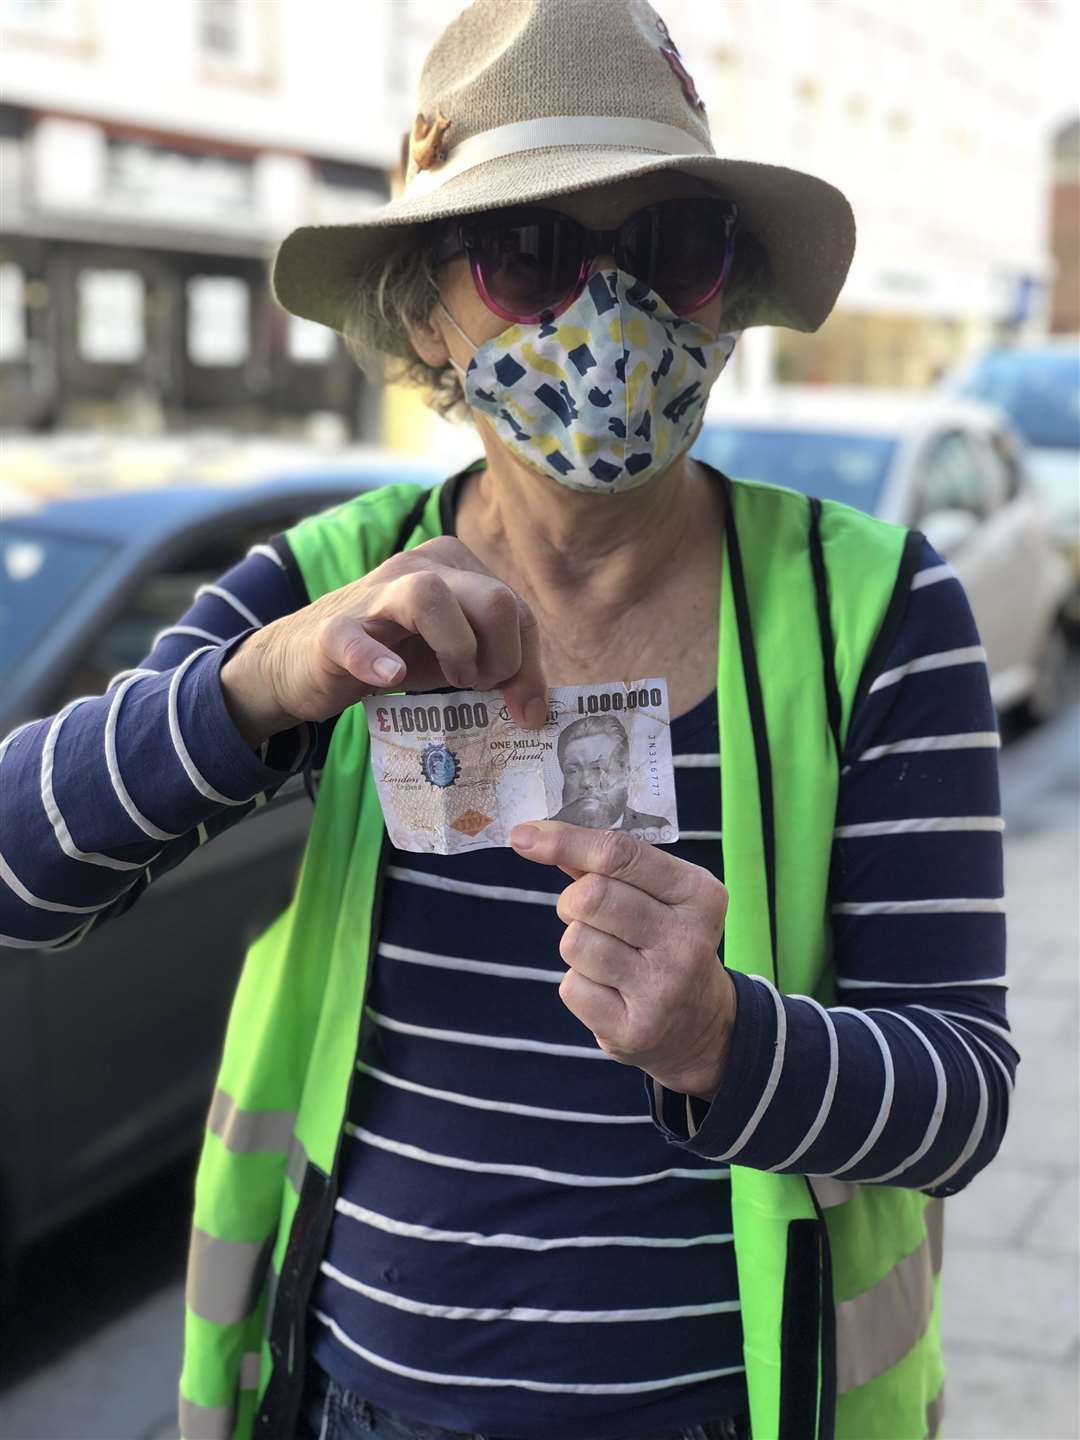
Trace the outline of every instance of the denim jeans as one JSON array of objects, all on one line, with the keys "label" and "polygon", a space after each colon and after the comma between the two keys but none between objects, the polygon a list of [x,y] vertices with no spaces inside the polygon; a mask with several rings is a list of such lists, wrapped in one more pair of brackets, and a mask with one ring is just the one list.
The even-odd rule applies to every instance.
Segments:
[{"label": "denim jeans", "polygon": [[[344,1389],[310,1359],[303,1395],[297,1440],[499,1440],[499,1436],[483,1436],[477,1432],[450,1431],[377,1407],[353,1392]],[[750,1440],[749,1418],[744,1416],[709,1421],[687,1427],[639,1436],[634,1440]]]}]

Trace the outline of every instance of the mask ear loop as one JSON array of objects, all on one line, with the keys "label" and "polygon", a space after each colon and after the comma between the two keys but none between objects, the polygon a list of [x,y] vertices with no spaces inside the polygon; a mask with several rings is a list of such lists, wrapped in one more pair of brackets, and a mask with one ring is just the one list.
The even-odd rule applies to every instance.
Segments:
[{"label": "mask ear loop", "polygon": [[458,334],[469,344],[476,350],[478,344],[465,332],[463,328],[449,310],[440,296],[437,300],[437,304]]},{"label": "mask ear loop", "polygon": [[[477,343],[458,323],[449,311],[437,285],[432,280],[432,286],[435,291],[435,303],[443,313],[467,345],[472,347],[472,353],[477,353],[478,348]],[[448,354],[449,361],[461,378],[465,380],[465,372],[454,358]]]},{"label": "mask ear loop", "polygon": [[[474,353],[478,347],[476,342],[471,339],[444,303],[436,280],[433,275],[428,275],[427,280],[434,297],[434,307],[440,309],[458,334],[472,349]],[[448,362],[457,373],[462,381],[463,390],[466,377],[466,370],[448,353]]]},{"label": "mask ear loop", "polygon": [[[476,342],[467,334],[445,304],[440,295],[436,303],[457,333],[472,349],[474,353],[478,347]],[[464,382],[466,375],[466,370],[448,353],[449,362]]]}]

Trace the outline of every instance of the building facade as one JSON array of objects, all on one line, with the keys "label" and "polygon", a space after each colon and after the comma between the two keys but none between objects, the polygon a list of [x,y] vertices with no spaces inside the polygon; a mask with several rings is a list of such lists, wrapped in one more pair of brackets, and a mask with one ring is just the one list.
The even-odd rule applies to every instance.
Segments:
[{"label": "building facade", "polygon": [[332,412],[353,435],[374,433],[378,411],[355,366],[331,332],[281,314],[268,295],[267,268],[275,244],[292,225],[348,219],[384,201],[400,133],[385,96],[395,82],[388,6],[321,6],[340,43],[332,44],[309,23],[311,6],[269,0],[198,0],[144,7],[125,0],[0,0],[0,47],[4,80],[0,108],[0,425],[40,430],[86,426],[145,431],[205,426],[288,434],[315,412]]},{"label": "building facade", "polygon": [[[275,243],[294,224],[348,220],[385,199],[397,169],[423,55],[463,0],[433,6],[413,0],[182,0],[152,7],[125,0],[0,0],[2,214],[0,225],[0,424],[37,428],[104,423],[141,428],[213,425],[290,431],[315,411],[332,411],[353,435],[376,436],[380,402],[333,335],[280,314],[270,299],[265,274]],[[1050,251],[1050,69],[1062,39],[1062,9],[1051,0],[910,0],[901,9],[888,0],[661,0],[661,8],[709,111],[717,153],[808,169],[839,185],[852,200],[860,235],[854,265],[835,312],[817,335],[750,331],[737,349],[723,384],[754,389],[776,382],[919,386],[990,337],[1045,328],[1054,263]],[[451,433],[394,390],[381,407],[383,432],[395,445],[422,450]]]},{"label": "building facade", "polygon": [[756,371],[782,381],[917,387],[991,337],[1045,328],[1052,263],[1049,244],[1049,133],[1059,95],[1053,84],[1066,16],[1053,0],[911,0],[899,7],[891,0],[728,0],[716,5],[667,0],[663,8],[707,105],[718,153],[805,169],[839,186],[853,203],[858,233],[856,257],[834,313],[815,337],[779,331],[744,338],[773,352]]}]

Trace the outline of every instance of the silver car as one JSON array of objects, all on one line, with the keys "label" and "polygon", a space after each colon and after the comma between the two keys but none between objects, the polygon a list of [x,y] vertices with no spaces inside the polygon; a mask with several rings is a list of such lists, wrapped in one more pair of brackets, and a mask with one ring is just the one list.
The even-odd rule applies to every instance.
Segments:
[{"label": "silver car", "polygon": [[1051,511],[1055,536],[1073,572],[1073,589],[1066,609],[1073,633],[1080,638],[1080,335],[1050,337],[1042,342],[984,350],[945,382],[945,388],[952,393],[996,405],[1005,412],[1026,443],[1032,476]]},{"label": "silver car", "polygon": [[753,402],[738,396],[724,397],[725,410],[711,409],[693,453],[733,477],[770,482],[851,505],[890,521],[920,529],[939,553],[952,564],[967,591],[988,658],[994,702],[1001,713],[1023,705],[1032,719],[1046,719],[1060,705],[1068,648],[1063,612],[1070,590],[1070,572],[1054,543],[1051,515],[1029,475],[1023,443],[1000,411],[975,401],[846,390],[815,392],[780,388]]}]

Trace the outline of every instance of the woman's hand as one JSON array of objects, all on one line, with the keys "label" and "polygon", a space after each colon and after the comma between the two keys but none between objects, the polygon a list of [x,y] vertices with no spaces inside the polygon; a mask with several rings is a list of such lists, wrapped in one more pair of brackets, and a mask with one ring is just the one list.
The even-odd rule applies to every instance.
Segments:
[{"label": "woman's hand", "polygon": [[501,689],[516,722],[537,729],[546,716],[546,690],[536,622],[527,604],[493,575],[456,538],[440,537],[392,557],[366,576],[255,632],[230,656],[221,671],[226,703],[244,738],[253,745],[302,721],[319,721],[332,717],[371,693],[405,686],[418,693],[448,686],[459,689]]},{"label": "woman's hand", "polygon": [[567,926],[559,949],[570,968],[558,987],[564,1004],[593,1032],[600,1048],[617,1060],[641,1068],[669,1089],[711,1101],[726,1070],[736,1006],[734,985],[718,958],[729,892],[711,873],[619,831],[601,831],[550,820],[516,826],[509,836],[514,849],[529,860],[557,866],[574,879],[559,896],[558,913]]}]

